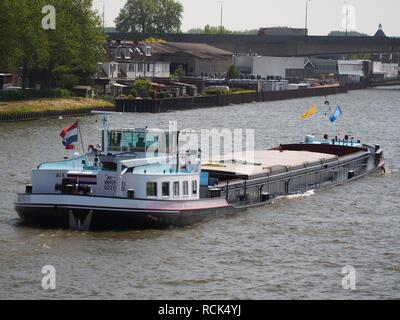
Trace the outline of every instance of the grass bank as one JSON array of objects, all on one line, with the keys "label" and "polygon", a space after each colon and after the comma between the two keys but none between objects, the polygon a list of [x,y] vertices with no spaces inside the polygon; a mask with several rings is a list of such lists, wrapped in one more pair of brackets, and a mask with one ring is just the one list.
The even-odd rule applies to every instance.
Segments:
[{"label": "grass bank", "polygon": [[0,102],[0,114],[14,114],[35,113],[58,112],[70,111],[79,110],[89,110],[99,108],[106,108],[113,107],[113,103],[106,101],[97,99],[81,98],[50,98],[48,99],[36,99],[16,101],[8,101]]}]

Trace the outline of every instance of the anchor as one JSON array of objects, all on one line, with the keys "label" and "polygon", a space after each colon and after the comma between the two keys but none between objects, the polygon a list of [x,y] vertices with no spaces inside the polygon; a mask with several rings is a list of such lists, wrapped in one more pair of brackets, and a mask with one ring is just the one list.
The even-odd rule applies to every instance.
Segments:
[{"label": "anchor", "polygon": [[90,210],[88,214],[85,215],[87,216],[80,217],[75,215],[72,210],[69,210],[69,227],[71,230],[80,231],[89,231],[91,223],[92,216],[93,214],[93,210]]}]

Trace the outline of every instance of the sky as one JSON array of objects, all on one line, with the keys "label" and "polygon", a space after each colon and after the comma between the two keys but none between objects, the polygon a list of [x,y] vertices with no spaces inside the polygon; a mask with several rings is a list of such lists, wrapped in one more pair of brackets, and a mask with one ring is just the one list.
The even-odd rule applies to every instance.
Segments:
[{"label": "sky", "polygon": [[[261,27],[284,26],[304,28],[305,24],[306,0],[222,0],[223,6],[223,25],[227,28],[233,30],[257,29]],[[347,0],[349,6],[348,23],[349,29],[373,35],[381,22],[384,32],[389,36],[400,36],[398,17],[400,10],[400,0]],[[345,0],[309,0],[308,26],[310,35],[325,35],[334,30],[344,30],[346,18]],[[184,8],[182,31],[198,27],[203,27],[208,24],[218,26],[220,22],[221,0],[178,0],[183,4]],[[106,8],[105,12],[106,26],[111,27],[115,25],[114,20],[127,0],[94,0],[94,6],[102,15],[104,2]]]}]

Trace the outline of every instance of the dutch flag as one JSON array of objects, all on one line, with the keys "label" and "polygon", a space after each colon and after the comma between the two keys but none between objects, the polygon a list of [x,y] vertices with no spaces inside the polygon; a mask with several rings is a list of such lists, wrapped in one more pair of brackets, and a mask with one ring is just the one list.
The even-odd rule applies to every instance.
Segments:
[{"label": "dutch flag", "polygon": [[74,149],[74,144],[79,141],[78,140],[79,121],[77,120],[75,123],[68,127],[62,130],[61,134],[60,132],[60,137],[61,137],[63,141],[62,142],[66,149],[70,150]]}]

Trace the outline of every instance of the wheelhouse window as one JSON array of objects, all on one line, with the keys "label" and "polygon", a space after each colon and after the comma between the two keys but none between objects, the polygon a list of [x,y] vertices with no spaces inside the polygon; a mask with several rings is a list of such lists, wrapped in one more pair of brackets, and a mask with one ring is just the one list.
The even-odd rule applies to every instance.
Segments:
[{"label": "wheelhouse window", "polygon": [[169,197],[170,195],[170,183],[168,182],[163,182],[162,185],[162,196],[165,197]]},{"label": "wheelhouse window", "polygon": [[155,182],[148,182],[147,185],[147,196],[150,197],[157,197],[157,183]]},{"label": "wheelhouse window", "polygon": [[184,181],[183,184],[183,194],[184,196],[188,196],[189,194],[189,186],[188,181]]},{"label": "wheelhouse window", "polygon": [[173,187],[173,193],[174,197],[179,197],[180,193],[179,187],[180,189],[180,183],[178,182],[174,182]]},{"label": "wheelhouse window", "polygon": [[[170,152],[169,134],[162,133],[158,132],[145,132],[117,131],[113,131],[109,133],[109,137],[108,142],[110,151],[135,152],[167,153]],[[104,144],[104,136],[103,138],[103,146]],[[172,148],[171,152],[173,152]]]},{"label": "wheelhouse window", "polygon": [[198,191],[197,182],[195,179],[193,182],[192,180],[192,193],[193,195],[197,195],[197,189]]}]

